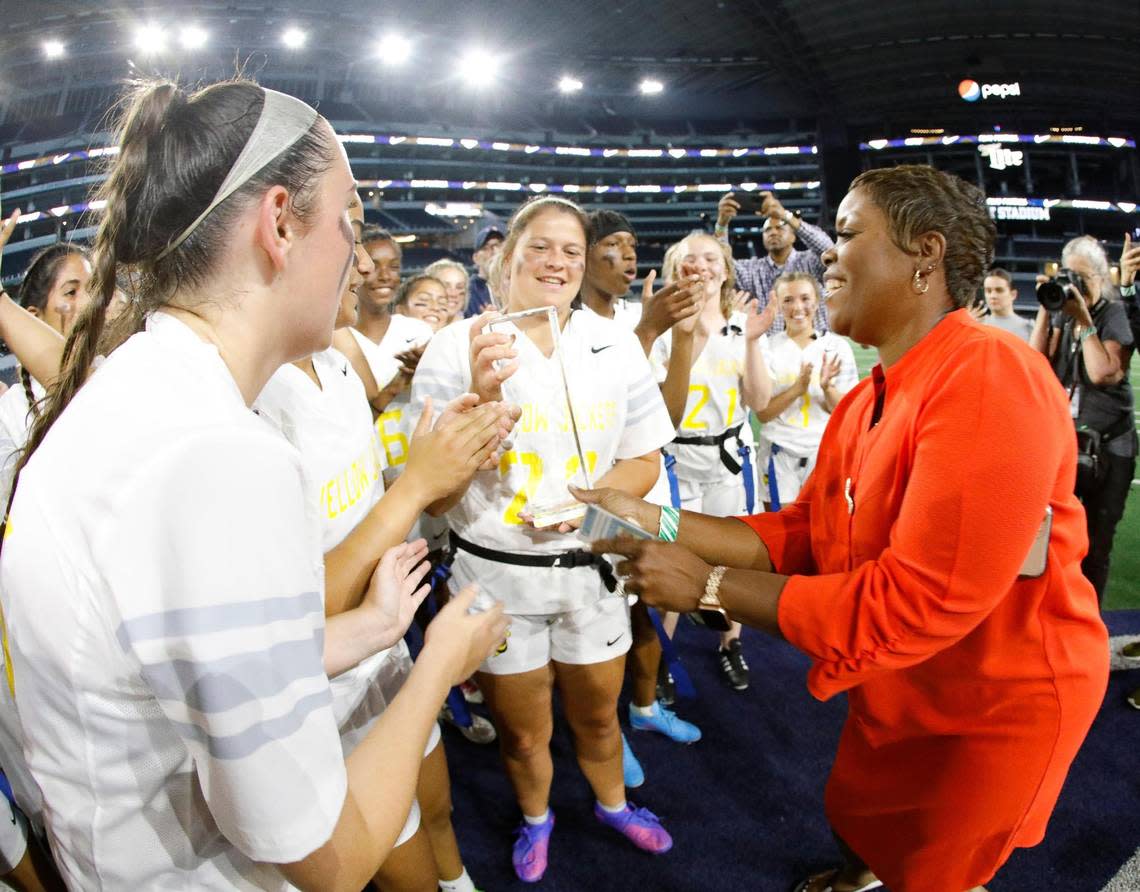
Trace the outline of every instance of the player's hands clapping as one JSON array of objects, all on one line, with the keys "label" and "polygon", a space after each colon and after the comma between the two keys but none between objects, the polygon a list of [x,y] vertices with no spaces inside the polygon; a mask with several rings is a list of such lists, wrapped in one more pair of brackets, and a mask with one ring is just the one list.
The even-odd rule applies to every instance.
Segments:
[{"label": "player's hands clapping", "polygon": [[424,503],[429,504],[464,489],[477,471],[497,466],[499,448],[509,435],[519,415],[518,408],[497,402],[481,403],[475,394],[467,394],[451,402],[432,426],[432,400],[427,399],[410,445],[405,473],[421,489]]},{"label": "player's hands clapping", "polygon": [[820,368],[819,383],[821,388],[825,389],[834,384],[840,369],[840,360],[838,354],[830,352],[824,352]]},{"label": "player's hands clapping", "polygon": [[426,540],[420,539],[410,543],[403,543],[387,550],[374,571],[360,606],[373,621],[375,633],[382,645],[378,650],[390,647],[401,639],[409,627],[416,611],[431,589],[422,583],[431,566],[425,559],[427,555]]},{"label": "player's hands clapping", "polygon": [[650,271],[643,284],[642,297],[642,316],[636,328],[639,337],[644,331],[651,342],[677,325],[686,331],[691,331],[702,306],[703,283],[698,275],[686,275],[654,292],[653,287],[656,277],[656,271]]},{"label": "player's hands clapping", "polygon": [[762,310],[758,309],[758,302],[751,292],[736,290],[734,304],[736,311],[746,314],[745,331],[746,341],[755,341],[770,330],[776,318],[777,310],[775,302],[770,300]]}]

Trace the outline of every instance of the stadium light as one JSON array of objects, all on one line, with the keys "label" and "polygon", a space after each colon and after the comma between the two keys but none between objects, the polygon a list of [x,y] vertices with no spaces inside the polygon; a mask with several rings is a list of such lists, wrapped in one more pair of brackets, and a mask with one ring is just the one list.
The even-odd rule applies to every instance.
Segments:
[{"label": "stadium light", "polygon": [[305,32],[295,27],[290,27],[284,31],[281,38],[282,42],[287,48],[294,49],[299,49],[305,44],[307,36]]},{"label": "stadium light", "polygon": [[410,58],[412,51],[412,45],[410,41],[398,34],[388,34],[381,39],[377,48],[378,55],[384,64],[392,66],[398,66],[403,64]]},{"label": "stadium light", "polygon": [[180,43],[183,48],[188,49],[196,49],[204,46],[207,40],[207,33],[201,28],[195,25],[190,25],[181,29],[180,36]]},{"label": "stadium light", "polygon": [[42,47],[45,58],[50,59],[57,59],[62,57],[65,52],[65,46],[60,40],[50,39],[43,42]]},{"label": "stadium light", "polygon": [[499,59],[485,49],[476,48],[469,51],[460,59],[457,69],[457,74],[471,86],[478,87],[485,87],[494,80],[501,64]]},{"label": "stadium light", "polygon": [[570,75],[563,75],[558,82],[558,88],[561,93],[566,94],[571,94],[581,90],[583,87],[583,82],[579,79]]},{"label": "stadium light", "polygon": [[662,93],[664,89],[664,85],[661,81],[651,78],[644,78],[639,85],[639,90],[642,95],[656,95]]},{"label": "stadium light", "polygon": [[136,48],[144,52],[158,52],[164,49],[166,44],[166,35],[161,27],[153,24],[147,24],[139,27],[135,32],[134,41]]}]

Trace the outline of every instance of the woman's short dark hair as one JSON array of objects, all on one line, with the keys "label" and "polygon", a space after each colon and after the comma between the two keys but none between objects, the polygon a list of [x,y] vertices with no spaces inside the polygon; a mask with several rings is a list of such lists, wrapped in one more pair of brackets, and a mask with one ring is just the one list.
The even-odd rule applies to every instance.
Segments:
[{"label": "woman's short dark hair", "polygon": [[885,215],[891,240],[904,252],[912,255],[914,239],[926,232],[940,232],[946,240],[946,251],[943,261],[948,291],[957,307],[966,307],[972,302],[993,260],[996,229],[987,207],[984,193],[977,187],[956,176],[925,165],[900,165],[894,167],[872,169],[861,174],[852,181],[850,189],[863,188]]}]

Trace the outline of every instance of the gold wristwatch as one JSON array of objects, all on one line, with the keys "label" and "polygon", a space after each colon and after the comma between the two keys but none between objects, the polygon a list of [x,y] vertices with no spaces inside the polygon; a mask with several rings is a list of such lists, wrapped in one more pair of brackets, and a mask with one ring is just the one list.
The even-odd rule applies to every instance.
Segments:
[{"label": "gold wristwatch", "polygon": [[732,623],[721,603],[718,595],[721,582],[728,569],[724,566],[718,565],[712,569],[707,579],[704,592],[698,602],[698,613],[701,619],[706,626],[718,631],[728,631],[731,627]]}]

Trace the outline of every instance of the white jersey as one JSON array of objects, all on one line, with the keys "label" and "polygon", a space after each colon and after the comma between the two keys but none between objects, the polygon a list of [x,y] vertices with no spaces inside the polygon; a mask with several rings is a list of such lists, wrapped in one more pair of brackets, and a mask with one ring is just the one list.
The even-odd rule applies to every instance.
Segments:
[{"label": "white jersey", "polygon": [[830,415],[824,408],[824,395],[819,383],[819,372],[825,353],[839,357],[840,365],[835,384],[840,393],[845,394],[859,381],[852,349],[846,339],[833,333],[816,333],[806,347],[802,349],[785,331],[762,337],[761,346],[773,387],[773,395],[783,392],[793,385],[799,377],[802,365],[810,362],[813,367],[811,382],[804,396],[792,404],[778,417],[764,424],[760,431],[764,439],[797,456],[808,457],[816,453]]},{"label": "white jersey", "polygon": [[378,345],[361,332],[354,328],[348,329],[358,346],[379,389],[386,387],[400,371],[400,365],[392,355],[383,352]]},{"label": "white jersey", "polygon": [[[409,389],[405,389],[392,400],[376,420],[376,426],[386,457],[386,472],[389,482],[401,473],[407,460],[411,437],[420,414],[409,412],[410,396]],[[377,346],[381,355],[391,358],[398,370],[399,364],[393,358],[397,355],[431,340],[434,332],[429,325],[421,320],[393,312],[387,332]],[[358,337],[367,340],[361,333],[353,331]]]},{"label": "white jersey", "polygon": [[[578,539],[554,532],[538,532],[519,517],[533,500],[569,499],[565,482],[577,476],[581,464],[570,427],[558,358],[546,358],[526,335],[516,330],[520,367],[504,386],[504,398],[523,408],[512,436],[512,449],[503,455],[498,470],[478,472],[463,498],[447,516],[452,529],[465,540],[491,549],[519,553],[559,553],[582,546]],[[593,482],[602,477],[617,461],[652,453],[670,440],[672,430],[660,392],[640,344],[630,331],[589,311],[573,311],[560,336],[560,353],[569,385],[582,450]],[[603,594],[599,575],[592,568],[538,570],[476,559],[460,550],[452,567],[458,587],[473,581],[504,602],[508,613],[545,615],[584,607]],[[437,408],[470,389],[469,336],[472,319],[438,332],[421,361],[413,383],[413,408],[421,407],[425,397],[431,396]]]},{"label": "white jersey", "polygon": [[302,859],[329,839],[347,794],[345,768],[323,664],[323,571],[318,520],[305,491],[301,456],[251,412],[217,351],[171,315],[158,313],[94,373],[54,426],[22,475],[0,564],[0,590],[28,763],[44,794],[46,824],[57,861],[70,888],[174,890],[288,889],[275,864]]},{"label": "white jersey", "polygon": [[[6,507],[20,450],[24,447],[34,418],[22,382],[19,378],[0,398],[0,489],[0,495]],[[33,396],[36,401],[42,400],[46,394],[44,388],[33,378],[31,382]]]},{"label": "white jersey", "polygon": [[[681,422],[676,431],[677,438],[718,436],[728,429],[741,425],[740,437],[745,444],[751,443],[751,432],[741,394],[745,364],[746,340],[743,331],[746,321],[744,313],[734,313],[725,328],[710,334],[703,349],[691,368],[689,391]],[[723,463],[718,446],[675,443],[669,450],[677,459],[676,472],[680,478],[697,482],[717,482],[733,476]],[[660,368],[666,367],[671,353],[671,332],[666,332],[653,346],[653,361]],[[724,445],[736,459],[736,441],[732,440]]]},{"label": "white jersey", "polygon": [[[642,317],[642,306],[640,302],[633,302],[621,297],[613,302],[614,315],[613,321],[633,332]],[[648,493],[644,496],[644,500],[655,505],[672,505],[672,499],[668,476],[665,467],[665,455],[662,454],[658,478]],[[651,366],[659,384],[664,381],[665,371],[663,367],[656,365]]]},{"label": "white jersey", "polygon": [[614,320],[620,324],[632,330],[639,324],[642,316],[642,304],[625,298],[620,298],[615,300],[613,304],[614,312]]},{"label": "white jersey", "polygon": [[[281,367],[269,381],[254,404],[255,411],[281,433],[300,451],[305,468],[307,489],[320,519],[323,553],[333,550],[366,516],[384,493],[382,455],[363,385],[346,358],[333,348],[313,355],[312,362],[322,386],[318,387],[306,374],[291,363]],[[334,712],[338,726],[343,729],[366,696],[370,685],[381,685],[388,699],[396,692],[386,681],[396,675],[405,676],[410,657],[403,640],[331,679]],[[359,742],[361,718],[358,714],[352,724],[352,742]]]}]

